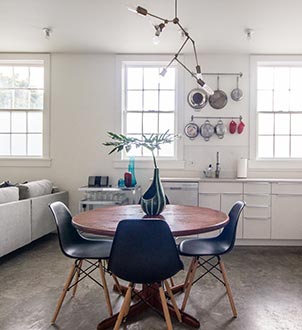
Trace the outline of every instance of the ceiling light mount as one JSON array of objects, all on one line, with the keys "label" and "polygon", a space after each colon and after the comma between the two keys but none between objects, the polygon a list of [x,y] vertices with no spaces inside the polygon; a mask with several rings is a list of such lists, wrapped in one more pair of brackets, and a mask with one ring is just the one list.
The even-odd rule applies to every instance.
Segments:
[{"label": "ceiling light mount", "polygon": [[[174,19],[169,19],[150,13],[147,9],[140,6],[137,6],[135,10],[129,9],[135,12],[140,15],[144,16],[148,16],[152,17],[161,21],[161,23],[154,25],[155,31],[155,35],[153,39],[154,43],[158,44],[158,39],[164,29],[168,23],[172,23],[177,25],[180,29],[185,38],[185,39],[181,46],[170,62],[168,64],[161,72],[160,75],[164,77],[167,72],[167,70],[171,65],[174,61],[178,62],[196,81],[205,91],[207,94],[211,95],[215,92],[203,81],[202,76],[201,66],[199,64],[195,45],[195,41],[191,37],[189,33],[180,23],[177,13],[177,0],[173,3],[175,4]],[[195,68],[196,72],[191,70],[183,63],[179,60],[178,56],[181,52],[189,40],[192,45],[196,64]]]},{"label": "ceiling light mount", "polygon": [[49,40],[50,39],[53,32],[53,31],[50,27],[46,27],[42,29],[43,33],[44,33],[45,39]]},{"label": "ceiling light mount", "polygon": [[255,29],[250,28],[246,28],[244,31],[247,39],[250,40],[251,40],[252,37],[255,31],[253,30]]}]

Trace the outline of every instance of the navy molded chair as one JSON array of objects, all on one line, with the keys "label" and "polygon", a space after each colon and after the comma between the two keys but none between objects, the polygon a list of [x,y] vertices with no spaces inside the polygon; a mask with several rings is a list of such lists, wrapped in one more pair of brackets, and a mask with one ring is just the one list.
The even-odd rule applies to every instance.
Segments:
[{"label": "navy molded chair", "polygon": [[123,280],[130,282],[127,292],[114,328],[114,330],[118,330],[123,319],[128,313],[131,300],[131,295],[135,284],[151,285],[157,283],[166,322],[168,329],[172,329],[172,324],[163,287],[165,286],[169,295],[176,314],[181,323],[181,315],[179,311],[167,279],[173,276],[183,268],[183,264],[179,256],[176,244],[169,227],[165,221],[156,219],[156,220],[135,219],[137,220],[123,220],[119,222],[113,242],[108,265],[108,270]]},{"label": "navy molded chair", "polygon": [[[191,264],[188,271],[184,286],[185,286],[185,294],[181,309],[183,311],[184,311],[192,285],[208,273],[212,274],[212,275],[225,285],[227,294],[228,296],[234,317],[237,317],[237,312],[235,306],[234,301],[223,263],[221,259],[221,255],[228,253],[233,249],[236,237],[236,231],[239,218],[242,211],[246,203],[242,201],[237,201],[232,207],[229,213],[229,222],[218,236],[211,238],[189,239],[180,243],[179,248],[180,255],[193,257]],[[197,268],[201,268],[205,271],[196,279],[194,279]],[[218,277],[215,271],[222,274],[222,279]],[[211,262],[216,259],[216,263]]]},{"label": "navy molded chair", "polygon": [[[112,315],[112,308],[105,276],[104,270],[106,270],[104,262],[109,258],[112,242],[111,240],[89,240],[82,237],[79,234],[72,224],[72,216],[69,210],[65,204],[59,201],[50,204],[49,207],[53,214],[56,223],[59,239],[60,247],[64,255],[70,258],[75,259],[61,295],[58,301],[55,312],[52,319],[52,325],[56,320],[59,312],[63,303],[65,297],[68,291],[73,287],[73,296],[75,295],[78,282],[87,277],[88,277],[98,284],[104,289],[105,297],[109,314]],[[101,279],[101,284],[89,275],[97,268],[99,268]],[[84,260],[88,263],[88,267],[85,270],[82,266]],[[71,284],[74,277],[75,279],[74,284]],[[79,277],[85,275],[81,278]]]}]

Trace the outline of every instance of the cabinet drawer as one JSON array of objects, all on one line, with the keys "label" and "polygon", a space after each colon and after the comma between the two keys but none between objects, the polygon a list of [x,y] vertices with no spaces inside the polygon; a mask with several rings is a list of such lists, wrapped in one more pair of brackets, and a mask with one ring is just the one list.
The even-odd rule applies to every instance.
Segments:
[{"label": "cabinet drawer", "polygon": [[253,207],[262,206],[270,206],[271,204],[271,199],[270,195],[266,194],[260,194],[246,193],[248,194],[244,194],[244,198],[243,198],[246,203],[247,208],[248,207],[250,207],[255,206]]},{"label": "cabinet drawer", "polygon": [[221,193],[219,192],[228,193],[242,193],[242,183],[224,182],[200,182],[199,185],[199,192],[202,193],[214,192]]},{"label": "cabinet drawer", "polygon": [[270,239],[271,237],[271,219],[269,218],[264,219],[249,217],[251,218],[246,218],[244,219],[243,232],[243,238],[246,239]]},{"label": "cabinet drawer", "polygon": [[256,207],[252,206],[246,206],[244,210],[244,217],[246,218],[265,219],[270,218],[270,207],[268,206],[261,207],[259,206]]},{"label": "cabinet drawer", "polygon": [[302,182],[300,183],[281,182],[277,183],[273,183],[272,186],[272,194],[291,194],[293,195],[298,194],[302,195]]},{"label": "cabinet drawer", "polygon": [[248,183],[244,183],[244,193],[265,193],[269,194],[271,190],[271,184],[267,182],[246,182]]}]

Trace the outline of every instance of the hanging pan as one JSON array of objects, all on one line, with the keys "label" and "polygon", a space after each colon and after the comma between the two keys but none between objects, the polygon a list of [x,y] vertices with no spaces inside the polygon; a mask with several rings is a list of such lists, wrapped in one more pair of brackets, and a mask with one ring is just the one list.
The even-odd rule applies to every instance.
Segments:
[{"label": "hanging pan", "polygon": [[209,97],[209,104],[215,109],[221,109],[226,106],[228,100],[227,96],[225,92],[219,89],[219,81],[220,77],[218,75],[217,77],[217,88],[214,92],[214,94]]},{"label": "hanging pan", "polygon": [[204,107],[206,106],[208,99],[207,95],[203,90],[199,88],[194,88],[196,89],[192,89],[188,94],[187,99],[188,103],[195,111],[199,111]]},{"label": "hanging pan", "polygon": [[239,76],[237,76],[236,79],[236,88],[232,90],[231,94],[231,98],[235,101],[240,101],[243,97],[243,92],[239,87]]}]

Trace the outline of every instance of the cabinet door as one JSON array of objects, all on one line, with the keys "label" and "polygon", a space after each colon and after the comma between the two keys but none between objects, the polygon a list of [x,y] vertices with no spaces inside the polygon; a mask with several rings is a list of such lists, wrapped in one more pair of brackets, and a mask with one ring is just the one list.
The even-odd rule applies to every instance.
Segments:
[{"label": "cabinet door", "polygon": [[[200,193],[199,196],[199,206],[201,207],[212,208],[210,209],[220,210],[220,193]],[[219,230],[215,230],[208,233],[201,234],[197,235],[201,238],[210,237],[214,237],[218,235],[220,231]]]},{"label": "cabinet door", "polygon": [[272,196],[272,239],[302,239],[302,195],[278,194]]},{"label": "cabinet door", "polygon": [[[221,196],[221,211],[227,214],[228,214],[231,208],[234,204],[236,202],[240,200],[242,200],[242,194],[236,193],[222,193]],[[242,215],[241,215],[238,223],[236,237],[240,239],[241,237],[242,239],[243,228],[242,219]]]}]

